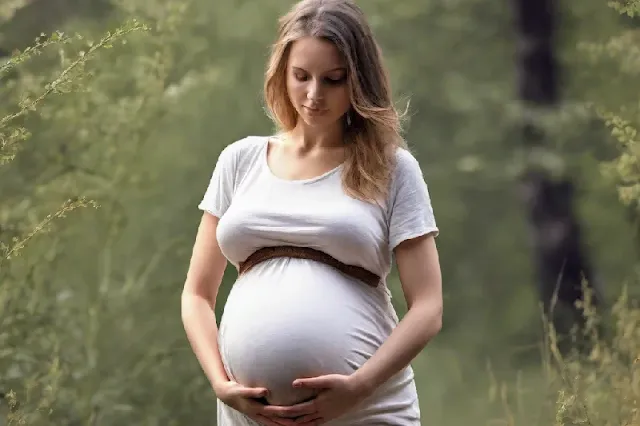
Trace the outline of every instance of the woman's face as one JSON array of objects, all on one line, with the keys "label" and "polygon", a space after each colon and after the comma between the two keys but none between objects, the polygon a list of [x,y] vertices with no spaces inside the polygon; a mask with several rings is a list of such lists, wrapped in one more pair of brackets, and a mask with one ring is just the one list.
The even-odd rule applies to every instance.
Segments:
[{"label": "woman's face", "polygon": [[288,94],[291,102],[301,119],[309,126],[320,127],[335,125],[350,108],[350,101],[346,63],[333,43],[317,37],[306,37],[293,42],[289,54],[286,77]]}]

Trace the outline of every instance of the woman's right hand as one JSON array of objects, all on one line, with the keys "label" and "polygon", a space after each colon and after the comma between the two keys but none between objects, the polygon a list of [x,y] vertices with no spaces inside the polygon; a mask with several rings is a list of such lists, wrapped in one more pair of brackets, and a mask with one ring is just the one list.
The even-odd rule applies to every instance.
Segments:
[{"label": "woman's right hand", "polygon": [[276,417],[264,411],[265,405],[257,400],[267,396],[268,392],[267,388],[254,388],[244,386],[234,381],[226,381],[216,389],[216,395],[223,403],[265,426],[295,426],[296,422],[291,419]]}]

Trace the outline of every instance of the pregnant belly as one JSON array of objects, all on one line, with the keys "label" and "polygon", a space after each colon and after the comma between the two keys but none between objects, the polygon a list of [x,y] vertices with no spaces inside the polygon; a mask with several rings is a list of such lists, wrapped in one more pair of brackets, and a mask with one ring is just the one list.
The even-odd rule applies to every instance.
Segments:
[{"label": "pregnant belly", "polygon": [[372,355],[391,331],[393,325],[382,292],[369,288],[363,283],[345,276],[328,266],[310,261],[294,259],[274,259],[259,265],[238,279],[228,297],[220,326],[220,349],[225,366],[233,379],[244,385],[265,387],[271,391],[267,400],[270,404],[289,405],[314,397],[313,391],[292,388],[294,379],[334,373],[350,374]]}]

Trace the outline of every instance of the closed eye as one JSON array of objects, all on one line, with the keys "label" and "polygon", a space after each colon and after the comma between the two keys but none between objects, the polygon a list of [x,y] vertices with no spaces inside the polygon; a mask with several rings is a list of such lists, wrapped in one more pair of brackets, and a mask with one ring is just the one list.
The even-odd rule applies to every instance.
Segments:
[{"label": "closed eye", "polygon": [[[346,72],[345,75],[337,75],[327,76],[322,79],[323,82],[330,85],[340,85],[346,82]],[[294,78],[298,81],[303,82],[308,81],[310,77],[308,73],[302,69],[293,66],[293,71]],[[334,72],[337,70],[331,70]]]},{"label": "closed eye", "polygon": [[336,78],[326,78],[325,80],[328,84],[333,85],[339,85],[345,82],[346,81],[346,77],[342,76],[344,77]]},{"label": "closed eye", "polygon": [[[324,83],[331,85],[339,85],[343,84],[346,80],[346,77],[335,78],[333,77],[325,77],[323,80]],[[299,74],[295,73],[294,76],[297,81],[304,82],[309,80],[309,77],[307,75]]]}]

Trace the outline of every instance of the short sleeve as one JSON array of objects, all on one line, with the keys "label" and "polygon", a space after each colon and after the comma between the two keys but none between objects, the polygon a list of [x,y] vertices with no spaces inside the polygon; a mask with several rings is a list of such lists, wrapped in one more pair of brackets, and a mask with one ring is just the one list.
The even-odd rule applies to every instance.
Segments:
[{"label": "short sleeve", "polygon": [[207,188],[198,208],[220,218],[224,215],[230,204],[233,196],[235,176],[235,160],[231,145],[223,149],[218,158]]},{"label": "short sleeve", "polygon": [[389,226],[389,247],[392,251],[403,241],[432,233],[435,237],[439,234],[434,215],[429,192],[419,162],[410,152],[404,149],[398,149],[396,168],[391,188],[390,199]]}]

